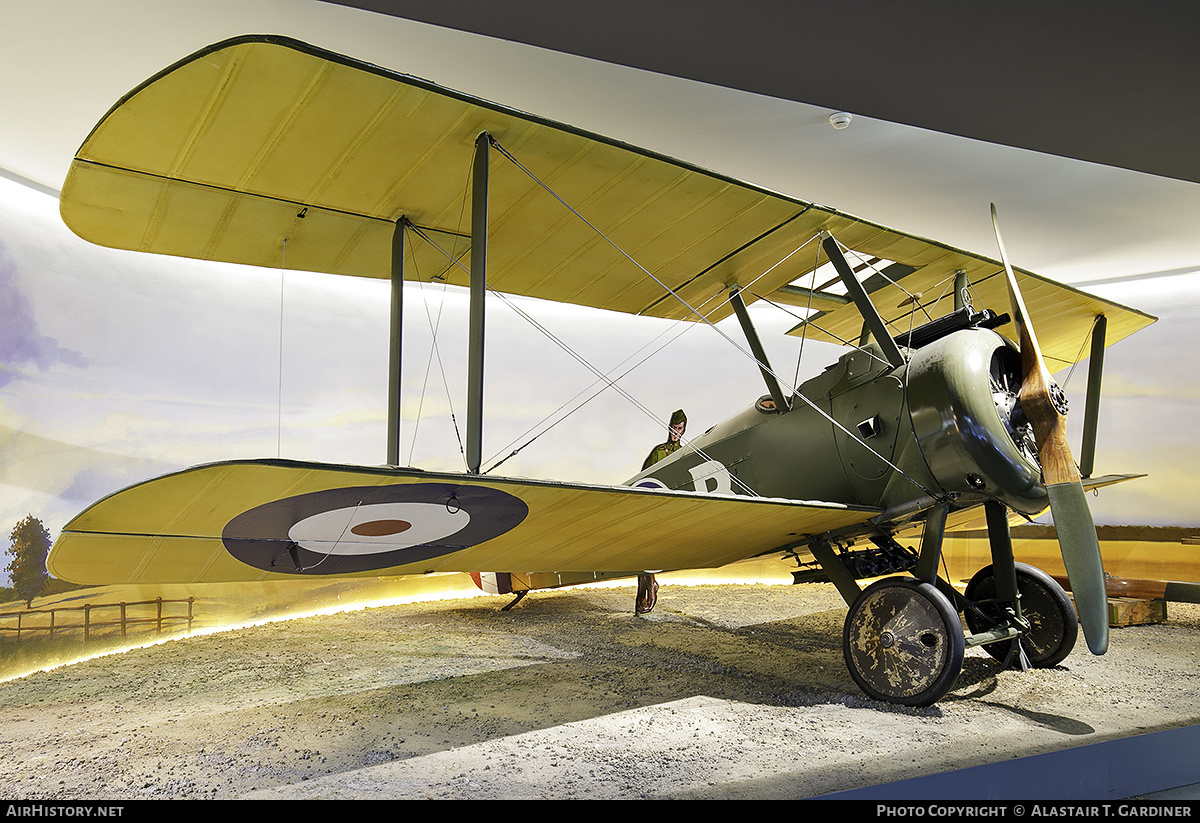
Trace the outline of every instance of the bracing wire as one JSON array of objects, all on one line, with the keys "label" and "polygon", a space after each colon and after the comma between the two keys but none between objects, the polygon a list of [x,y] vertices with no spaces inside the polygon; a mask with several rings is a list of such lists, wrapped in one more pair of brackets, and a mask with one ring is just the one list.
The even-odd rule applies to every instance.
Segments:
[{"label": "bracing wire", "polygon": [[[618,386],[617,381],[621,380],[664,348],[677,340],[693,326],[687,325],[680,328],[664,331],[636,351],[607,373],[593,372],[600,377],[588,387],[577,394],[541,421],[528,429],[490,459],[495,460],[500,453],[512,448],[507,455],[493,464],[482,473],[486,474],[493,471],[509,459],[513,457],[585,406],[609,388],[615,389],[658,423],[663,423],[657,417]],[[530,433],[562,411],[588,392],[592,392],[586,398],[518,447],[513,448],[514,444],[528,437]],[[617,375],[616,371],[658,340],[667,335],[668,331],[674,332],[672,337],[660,345],[651,352]],[[537,326],[536,322],[527,317],[530,322]],[[690,441],[683,440],[686,446]],[[599,388],[592,391],[598,384]]]},{"label": "bracing wire", "polygon": [[[812,286],[808,291],[805,310],[806,314],[805,321],[813,315],[812,298],[816,285],[816,274],[820,261],[821,248],[818,243],[815,248],[815,253],[813,265],[809,274],[812,279]],[[803,327],[796,363],[793,385],[800,386],[800,369],[807,337],[807,321]],[[760,299],[764,299],[760,296],[756,295]]]},{"label": "bracing wire", "polygon": [[[631,256],[590,221],[569,204],[547,184],[521,163],[489,134],[489,143],[540,187],[589,227],[603,240],[639,270],[652,279],[685,307],[692,314],[715,331],[732,346],[761,368],[763,372],[769,374],[782,384],[787,383],[759,361],[748,351],[726,334],[675,291]],[[798,398],[835,427],[857,442],[906,479],[927,494],[934,494],[923,484],[905,472],[867,443],[856,433],[852,432],[818,405],[800,393],[793,390],[793,396]]]},{"label": "bracing wire", "polygon": [[445,287],[443,283],[442,298],[438,304],[436,318],[430,315],[429,301],[425,299],[424,283],[417,272],[417,281],[422,295],[426,318],[431,331],[431,344],[422,385],[421,395],[413,428],[413,436],[410,442],[409,458],[408,463],[412,464],[420,422],[423,415],[425,393],[435,360],[440,372],[443,388],[446,395],[447,405],[461,455],[465,466],[466,457],[464,444],[458,424],[439,346],[439,330],[445,302]]},{"label": "bracing wire", "polygon": [[[686,308],[690,314],[709,327],[736,349],[783,385],[788,384],[717,326],[705,315],[625,251],[518,160],[492,136],[488,135],[489,143],[541,188],[590,228],[619,254],[656,283]],[[657,421],[657,417],[623,389],[567,346],[502,295],[489,288],[492,293],[500,297],[554,342],[638,408]],[[889,460],[809,399],[792,387],[792,394],[846,435],[860,444],[887,465],[927,494],[932,492]],[[422,233],[422,237],[445,255],[454,264],[466,270],[463,264]],[[693,451],[703,454],[698,448],[689,444]],[[747,493],[754,494],[753,490],[747,489]],[[736,478],[731,478],[743,486]]]},{"label": "bracing wire", "polygon": [[1068,383],[1069,384],[1076,368],[1083,358],[1083,353],[1089,341],[1095,333],[1095,329],[1101,315],[1097,315],[1093,320],[1092,324],[1089,328],[1088,332],[1083,337],[1080,347],[1074,360],[1062,385],[1064,392]]},{"label": "bracing wire", "polygon": [[[489,287],[488,292],[501,300],[515,312],[597,377],[599,381],[605,384],[604,388],[612,388],[649,418],[658,423],[662,422],[655,414],[607,375],[594,366],[543,325],[521,308],[507,296]],[[466,271],[467,267],[459,260],[455,258],[418,228],[413,228],[436,249],[446,256],[451,263]],[[730,475],[731,481],[745,490],[748,495],[757,496],[756,492],[736,477]],[[690,441],[685,440],[681,443],[708,460],[707,455]],[[511,453],[482,473],[488,473],[514,455]]]},{"label": "bracing wire", "polygon": [[[565,403],[541,421],[528,429],[490,459],[494,460],[498,454],[504,452],[561,411],[598,384],[603,384],[600,389],[594,392],[585,400],[522,446],[511,452],[499,462],[504,462],[582,407],[608,388],[615,387],[615,382],[623,378],[639,366],[643,364],[667,346],[674,342],[695,325],[687,324],[676,328],[665,330],[623,360],[606,375],[600,375],[600,379]],[[439,245],[417,227],[413,227],[416,232],[442,254],[453,264],[457,266],[465,272],[466,268],[457,258]],[[810,238],[754,279],[749,285],[750,287],[799,251],[815,238]],[[630,361],[668,335],[671,338],[658,345],[651,351],[615,377],[610,376]],[[709,318],[717,311],[729,303],[729,296],[702,316]],[[543,327],[543,333],[565,349],[566,344]],[[704,310],[718,295],[712,295],[697,308]],[[501,463],[495,463],[485,474],[496,468]],[[531,324],[537,326],[537,322],[526,316]],[[497,293],[501,299],[508,300],[504,296]],[[656,422],[662,422],[652,415]],[[572,355],[579,359],[578,355]]]},{"label": "bracing wire", "polygon": [[[434,359],[437,361],[447,402],[451,422],[465,468],[467,461],[464,442],[454,409],[453,402],[438,341],[438,333],[445,303],[445,283],[443,283],[442,299],[439,303],[436,322],[430,317],[428,301],[423,299],[427,321],[430,325],[431,335],[431,347],[423,382],[421,395],[409,450],[409,464],[412,464],[417,442],[417,435],[423,412],[425,390]],[[469,166],[463,185],[458,222],[460,233],[465,217],[465,210],[471,183],[472,170]],[[413,230],[417,235],[431,244],[453,262],[457,256],[443,249],[435,243],[422,231],[406,219],[404,223],[404,231]],[[416,280],[424,298],[424,286],[418,270]],[[411,258],[415,270],[417,265],[415,252]]]},{"label": "bracing wire", "polygon": [[[533,431],[590,391],[599,383],[606,383],[569,411],[484,472],[488,473],[530,445],[537,439],[557,426],[613,385],[675,341],[696,325],[684,324],[677,330],[666,330],[627,357],[605,375],[604,380],[597,381],[577,394],[541,421],[528,429],[497,454],[502,453],[528,436]],[[749,284],[748,288],[788,260],[815,238],[810,238],[759,275]],[[669,333],[673,332],[671,338],[655,348],[627,369],[613,376],[619,369]],[[704,315],[707,319],[731,301],[728,295]],[[697,308],[702,310],[718,296],[713,294]]]},{"label": "bracing wire", "polygon": [[489,142],[503,155],[527,175],[535,183],[594,231],[598,236],[645,275],[649,277],[687,309],[689,313],[715,331],[735,348],[753,361],[757,362],[753,355],[725,333],[673,289],[636,260],[567,202],[544,182],[535,175],[494,139],[489,134]]},{"label": "bracing wire", "polygon": [[342,528],[337,538],[329,549],[320,559],[310,565],[298,568],[298,571],[307,572],[320,566],[333,555],[351,527],[355,516],[363,504],[363,500],[358,500],[346,523]]},{"label": "bracing wire", "polygon": [[[568,346],[560,339],[554,335],[535,319],[501,293],[489,289],[490,292],[506,302],[516,313],[525,319],[596,376],[650,418],[658,420],[654,413],[624,389]],[[711,458],[691,440],[681,439],[681,445],[698,454],[706,460]],[[730,481],[741,488],[750,496],[758,496],[757,492],[731,473]],[[498,463],[483,473],[487,473],[500,464]]]},{"label": "bracing wire", "polygon": [[[529,446],[539,438],[569,418],[648,360],[664,348],[677,340],[693,326],[689,324],[664,331],[630,355],[606,374],[606,380],[597,380],[565,402],[542,420],[527,429],[490,459],[495,460],[498,455],[508,450],[507,455],[490,466],[484,473],[491,472]],[[623,371],[613,376],[616,371],[668,333],[672,332],[672,337]],[[554,417],[558,418],[530,438],[531,433]],[[567,407],[571,407],[569,411],[562,413]],[[521,446],[515,445],[525,439]]]}]

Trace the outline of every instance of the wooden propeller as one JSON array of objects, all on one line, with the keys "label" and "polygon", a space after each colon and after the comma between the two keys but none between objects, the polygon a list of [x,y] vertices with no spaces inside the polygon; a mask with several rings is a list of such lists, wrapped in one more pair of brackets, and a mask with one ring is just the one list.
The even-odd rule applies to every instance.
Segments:
[{"label": "wooden propeller", "polygon": [[1023,381],[1017,398],[1033,427],[1042,473],[1063,559],[1087,643],[1093,654],[1105,654],[1108,644],[1108,614],[1105,578],[1096,531],[1078,470],[1066,437],[1067,404],[1064,394],[1047,369],[1001,236],[996,208],[993,203],[991,207],[993,225],[1005,271],[1022,363]]}]

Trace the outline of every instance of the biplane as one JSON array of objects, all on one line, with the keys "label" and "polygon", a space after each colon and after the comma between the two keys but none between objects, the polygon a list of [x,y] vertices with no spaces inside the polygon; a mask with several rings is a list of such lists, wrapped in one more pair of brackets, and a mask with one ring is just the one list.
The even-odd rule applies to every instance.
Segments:
[{"label": "biplane", "polygon": [[[1103,348],[1153,322],[1155,318],[1012,267],[1002,247],[999,260],[919,238],[641,149],[279,36],[246,36],[212,45],[161,72],[122,98],[85,138],[61,191],[61,216],[72,230],[90,242],[118,248],[267,267],[289,268],[391,280],[391,365],[386,466],[351,466],[268,459],[209,463],[134,485],[92,505],[66,524],[49,557],[52,574],[81,583],[207,582],[467,572],[499,591],[518,591],[661,570],[711,568],[772,553],[795,558],[797,579],[831,581],[849,606],[843,637],[846,662],[856,682],[873,698],[908,705],[932,705],[952,687],[967,647],[980,645],[1005,666],[1054,666],[1073,649],[1080,622],[1092,653],[1103,654],[1108,642],[1103,566],[1084,492],[1128,476],[1091,477]],[[741,346],[763,377],[767,394],[620,486],[494,477],[481,471],[485,313],[487,294],[513,294],[711,326],[736,316]],[[400,378],[404,281],[447,282],[470,292],[465,473],[439,473],[399,465]],[[792,308],[800,321],[790,333],[844,345],[846,352],[820,375],[792,388],[772,370],[746,307],[759,299]],[[1046,573],[1014,562],[1008,522],[1048,510],[1053,516],[1076,605]],[[992,561],[960,592],[937,573],[946,528],[983,515],[990,530]],[[1064,437],[1065,406],[1050,373],[1077,361],[1087,347],[1090,372],[1082,460],[1077,464]]]}]

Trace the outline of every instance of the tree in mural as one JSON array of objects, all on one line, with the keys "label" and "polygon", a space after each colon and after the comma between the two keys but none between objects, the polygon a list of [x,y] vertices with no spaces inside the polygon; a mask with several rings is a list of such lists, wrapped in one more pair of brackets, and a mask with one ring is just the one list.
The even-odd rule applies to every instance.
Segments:
[{"label": "tree in mural", "polygon": [[30,514],[14,526],[10,534],[10,549],[11,559],[6,570],[18,595],[31,607],[33,598],[41,592],[49,576],[46,567],[46,561],[51,544],[50,534],[39,519]]}]

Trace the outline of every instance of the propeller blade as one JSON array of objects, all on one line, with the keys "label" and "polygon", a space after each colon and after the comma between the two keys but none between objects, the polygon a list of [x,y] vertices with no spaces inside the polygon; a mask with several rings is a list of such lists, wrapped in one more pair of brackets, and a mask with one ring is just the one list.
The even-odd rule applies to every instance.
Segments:
[{"label": "propeller blade", "polygon": [[1108,644],[1107,598],[1103,567],[1095,528],[1078,471],[1066,437],[1066,398],[1046,367],[1013,270],[1009,262],[1000,232],[996,207],[992,203],[991,210],[994,230],[1005,270],[1022,362],[1023,381],[1017,398],[1032,424],[1045,486],[1064,561],[1089,650],[1098,655],[1106,652]]},{"label": "propeller blade", "polygon": [[1014,322],[1018,332],[1018,341],[1026,383],[1035,376],[1043,386],[1031,386],[1030,391],[1050,391],[1044,387],[1054,383],[1044,363],[1039,345],[1031,322],[1014,272],[1009,261],[1000,231],[996,206],[991,203],[991,212],[994,231],[1007,278],[1007,285]]},{"label": "propeller blade", "polygon": [[1109,628],[1106,581],[1094,524],[1082,485],[1078,483],[1046,485],[1064,564],[1089,650],[1097,656],[1107,652]]}]

